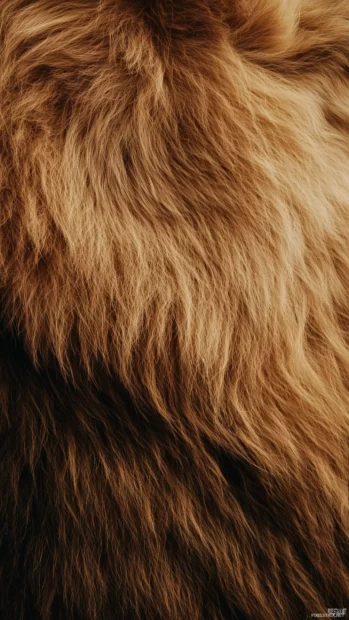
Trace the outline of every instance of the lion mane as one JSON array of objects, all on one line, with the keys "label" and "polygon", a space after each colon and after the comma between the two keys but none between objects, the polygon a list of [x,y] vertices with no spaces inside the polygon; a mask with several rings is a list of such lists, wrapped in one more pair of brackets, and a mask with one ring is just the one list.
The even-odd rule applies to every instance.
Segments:
[{"label": "lion mane", "polygon": [[7,620],[297,620],[349,605],[348,493],[349,379],[349,2],[342,0],[1,0],[0,5],[0,562],[0,616]]}]

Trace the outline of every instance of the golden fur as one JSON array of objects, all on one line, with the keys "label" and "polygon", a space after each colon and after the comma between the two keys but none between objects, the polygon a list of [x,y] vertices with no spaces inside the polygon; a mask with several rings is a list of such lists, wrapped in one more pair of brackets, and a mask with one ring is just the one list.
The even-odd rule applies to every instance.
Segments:
[{"label": "golden fur", "polygon": [[76,620],[217,620],[226,619],[299,620],[332,607],[349,607],[348,497],[349,369],[349,9],[348,0],[62,0],[0,0],[0,262],[1,266],[0,459],[1,614],[5,619]]}]

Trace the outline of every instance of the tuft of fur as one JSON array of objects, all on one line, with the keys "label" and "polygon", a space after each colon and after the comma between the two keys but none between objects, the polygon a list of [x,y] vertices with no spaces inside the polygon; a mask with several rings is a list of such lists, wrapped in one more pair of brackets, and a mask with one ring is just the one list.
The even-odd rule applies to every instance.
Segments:
[{"label": "tuft of fur", "polygon": [[349,600],[348,500],[349,368],[349,2],[340,0],[4,0],[0,4],[0,292],[1,336],[0,359],[0,610],[5,620],[255,620],[296,620],[334,607],[346,608]]}]

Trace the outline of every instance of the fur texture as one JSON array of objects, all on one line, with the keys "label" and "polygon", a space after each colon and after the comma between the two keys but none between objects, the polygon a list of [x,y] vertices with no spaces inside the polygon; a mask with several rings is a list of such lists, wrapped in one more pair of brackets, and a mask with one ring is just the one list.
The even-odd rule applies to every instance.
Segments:
[{"label": "fur texture", "polygon": [[1,617],[10,620],[232,620],[299,620],[333,607],[349,607],[348,499],[349,349],[349,3],[345,0],[0,0],[0,295],[1,317],[0,380],[0,459]]}]

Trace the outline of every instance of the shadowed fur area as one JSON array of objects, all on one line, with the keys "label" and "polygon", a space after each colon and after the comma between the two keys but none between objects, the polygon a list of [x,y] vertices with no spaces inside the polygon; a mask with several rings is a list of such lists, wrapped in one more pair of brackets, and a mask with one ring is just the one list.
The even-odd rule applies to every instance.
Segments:
[{"label": "shadowed fur area", "polygon": [[302,620],[331,608],[349,608],[349,514],[348,509],[349,437],[349,2],[340,0],[0,0],[0,617],[8,620]]}]

